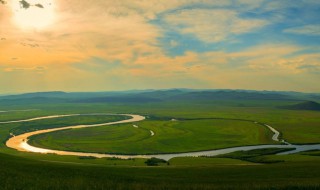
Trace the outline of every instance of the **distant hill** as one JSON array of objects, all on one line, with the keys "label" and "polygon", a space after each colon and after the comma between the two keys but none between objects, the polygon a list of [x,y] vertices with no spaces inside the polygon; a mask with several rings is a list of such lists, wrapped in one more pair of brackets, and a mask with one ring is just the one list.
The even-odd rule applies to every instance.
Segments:
[{"label": "distant hill", "polygon": [[161,90],[131,94],[124,94],[116,96],[111,96],[94,98],[82,99],[77,100],[76,102],[81,103],[88,103],[111,102],[137,103],[155,102],[164,101],[200,101],[225,100],[286,100],[293,99],[292,97],[285,95],[273,93],[247,92],[237,91],[191,91],[176,89],[171,90]]},{"label": "distant hill", "polygon": [[317,101],[320,100],[320,95],[318,94],[312,94],[307,96],[310,97],[312,99]]},{"label": "distant hill", "polygon": [[56,91],[52,91],[50,92],[40,92],[28,93],[13,95],[0,96],[0,100],[6,99],[7,100],[12,100],[10,99],[16,100],[21,99],[19,100],[26,99],[35,98],[46,99],[44,98],[51,99],[51,98],[58,99],[63,99],[70,100],[92,98],[104,97],[115,96],[120,96],[130,94],[134,94],[134,92],[130,91],[106,92],[70,92]]},{"label": "distant hill", "polygon": [[58,91],[52,91],[50,92],[41,92],[27,93],[15,95],[11,95],[3,97],[1,98],[10,99],[19,99],[30,98],[43,97],[50,98],[48,97],[53,97],[57,98],[58,97],[62,97],[66,95],[67,94],[66,92]]},{"label": "distant hill", "polygon": [[293,97],[286,95],[274,93],[251,92],[244,91],[202,91],[198,92],[189,92],[172,96],[168,99],[179,100],[278,100],[293,99]]},{"label": "distant hill", "polygon": [[[255,100],[260,101],[269,100],[284,101],[289,100],[289,101],[293,100],[318,101],[314,98],[320,95],[318,94],[313,94],[290,92],[263,91],[243,90],[224,90],[210,89],[206,90],[194,89],[165,89],[161,90],[137,90],[121,91],[99,92],[64,92],[60,91],[27,93],[23,94],[2,96],[0,98],[0,105],[28,104],[62,103],[138,103],[138,104],[154,102],[198,102],[220,101]],[[301,105],[297,107],[314,107],[311,105]],[[304,109],[315,109],[313,108],[301,108]],[[299,109],[294,107],[289,109]]]},{"label": "distant hill", "polygon": [[142,103],[157,102],[161,101],[160,99],[145,97],[141,97],[133,95],[134,96],[118,96],[102,97],[94,98],[80,99],[72,102],[75,103]]},{"label": "distant hill", "polygon": [[280,107],[284,109],[297,110],[307,110],[320,111],[320,104],[316,102],[312,101],[306,101],[304,102],[292,105],[286,106],[285,106]]},{"label": "distant hill", "polygon": [[66,101],[66,100],[62,98],[46,97],[31,97],[29,98],[18,98],[0,99],[0,105],[22,105],[39,104],[44,104],[61,103],[65,103]]},{"label": "distant hill", "polygon": [[178,89],[170,89],[168,90],[157,90],[149,92],[145,92],[137,94],[136,95],[136,96],[145,97],[154,98],[163,99],[167,99],[171,97],[188,93],[190,91]]}]

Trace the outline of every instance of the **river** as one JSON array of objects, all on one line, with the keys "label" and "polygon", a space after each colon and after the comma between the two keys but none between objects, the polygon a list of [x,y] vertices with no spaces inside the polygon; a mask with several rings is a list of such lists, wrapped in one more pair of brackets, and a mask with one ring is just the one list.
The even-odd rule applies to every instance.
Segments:
[{"label": "river", "polygon": [[263,124],[271,130],[275,134],[271,137],[275,141],[281,141],[285,144],[277,145],[265,145],[245,146],[213,150],[192,152],[182,153],[162,154],[144,155],[121,155],[113,154],[91,153],[77,152],[56,150],[41,148],[36,147],[28,144],[28,138],[34,135],[42,134],[57,131],[69,129],[76,129],[92,127],[111,125],[117,124],[137,122],[144,120],[146,118],[143,116],[131,114],[105,114],[97,113],[95,114],[80,114],[58,115],[46,116],[33,118],[29,119],[10,121],[0,122],[0,124],[13,123],[24,122],[28,122],[37,120],[76,116],[87,115],[119,115],[131,117],[132,118],[119,121],[98,124],[84,125],[79,125],[57,128],[40,130],[26,133],[15,136],[12,133],[12,137],[5,143],[7,147],[21,151],[38,153],[47,154],[67,155],[78,156],[90,156],[99,158],[108,157],[115,157],[124,159],[133,158],[149,158],[154,157],[166,160],[176,157],[187,157],[210,156],[215,156],[219,155],[233,152],[238,151],[244,151],[257,149],[272,148],[295,148],[295,150],[279,153],[283,155],[286,154],[291,154],[304,151],[313,150],[320,150],[320,144],[308,145],[294,145],[287,142],[279,139],[280,132],[275,129],[267,124]]}]

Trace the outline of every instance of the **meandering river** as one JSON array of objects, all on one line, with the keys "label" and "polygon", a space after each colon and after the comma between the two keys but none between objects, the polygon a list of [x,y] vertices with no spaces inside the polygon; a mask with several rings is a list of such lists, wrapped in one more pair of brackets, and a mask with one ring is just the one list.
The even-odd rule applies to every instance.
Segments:
[{"label": "meandering river", "polygon": [[105,114],[97,113],[95,114],[80,114],[58,115],[46,116],[33,118],[29,119],[10,121],[0,122],[0,124],[12,123],[27,122],[38,120],[55,118],[76,116],[87,115],[119,115],[131,117],[132,118],[119,121],[98,124],[84,125],[79,125],[57,128],[40,130],[26,133],[15,136],[12,133],[12,137],[5,143],[7,147],[21,151],[38,153],[49,154],[80,156],[91,156],[99,158],[108,157],[116,157],[124,159],[133,158],[149,158],[153,157],[160,158],[166,160],[176,157],[187,157],[210,156],[214,156],[233,152],[238,151],[244,151],[257,149],[270,148],[295,148],[295,150],[279,153],[282,154],[290,154],[304,151],[313,150],[320,150],[320,144],[308,145],[294,145],[287,142],[279,139],[280,132],[275,129],[267,124],[263,124],[271,130],[274,134],[272,138],[275,141],[281,141],[285,144],[279,145],[267,145],[245,146],[229,148],[214,150],[202,151],[183,153],[161,154],[147,155],[119,155],[113,154],[91,153],[77,152],[56,150],[41,148],[36,147],[28,144],[28,138],[34,135],[42,134],[57,131],[69,129],[76,129],[102,126],[142,121],[146,118],[143,116],[131,114]]}]

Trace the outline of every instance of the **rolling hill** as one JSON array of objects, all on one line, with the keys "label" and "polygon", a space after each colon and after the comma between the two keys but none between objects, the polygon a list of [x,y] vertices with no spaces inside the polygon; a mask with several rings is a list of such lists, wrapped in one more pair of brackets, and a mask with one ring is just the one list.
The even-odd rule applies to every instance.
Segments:
[{"label": "rolling hill", "polygon": [[[242,90],[205,90],[183,89],[167,89],[163,90],[137,90],[125,91],[103,92],[64,92],[60,91],[46,92],[39,92],[22,94],[5,96],[0,97],[0,105],[17,104],[32,104],[55,103],[135,103],[142,104],[140,103],[161,102],[184,101],[191,101],[195,102],[204,101],[218,101],[245,100],[243,101],[252,100],[260,101],[265,100],[287,101],[296,100],[303,100],[308,101],[313,100],[309,94],[289,92],[262,91]],[[317,106],[310,102],[295,106],[292,107],[287,109],[318,109]],[[310,94],[316,97],[317,94]]]},{"label": "rolling hill", "polygon": [[284,109],[297,110],[305,110],[320,111],[320,104],[316,102],[312,101],[306,101],[304,102],[292,105],[284,106],[280,107]]}]

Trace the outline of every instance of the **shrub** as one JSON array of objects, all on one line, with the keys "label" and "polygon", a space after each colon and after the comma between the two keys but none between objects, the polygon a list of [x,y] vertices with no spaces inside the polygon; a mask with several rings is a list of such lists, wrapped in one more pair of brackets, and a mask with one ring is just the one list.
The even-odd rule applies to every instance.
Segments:
[{"label": "shrub", "polygon": [[161,163],[166,163],[168,162],[162,159],[154,158],[155,157],[148,159],[145,163],[149,166],[157,166]]}]

